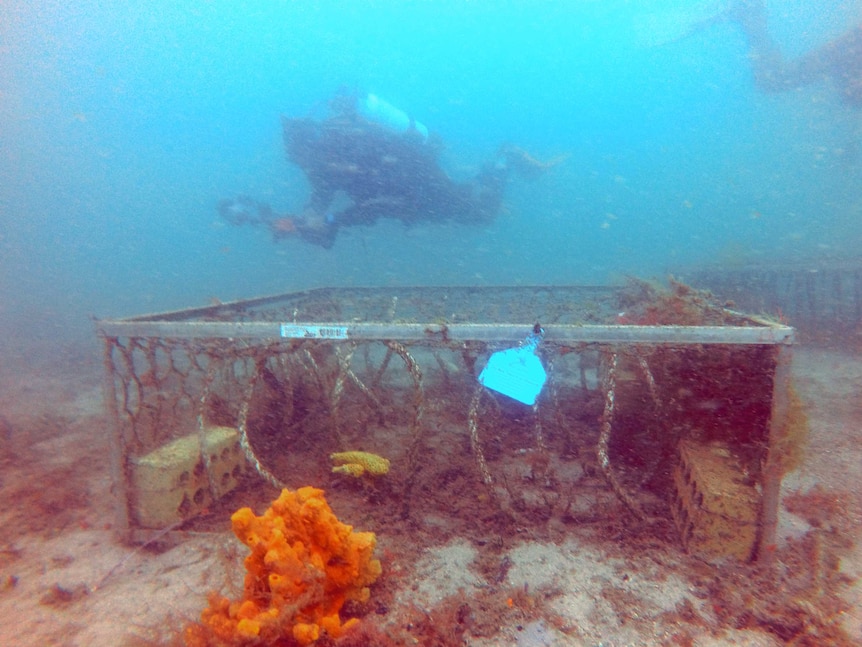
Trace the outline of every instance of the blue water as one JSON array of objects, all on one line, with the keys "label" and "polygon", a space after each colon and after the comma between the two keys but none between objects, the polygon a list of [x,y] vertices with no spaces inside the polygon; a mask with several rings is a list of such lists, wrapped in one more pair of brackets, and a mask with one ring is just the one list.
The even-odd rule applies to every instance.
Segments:
[{"label": "blue water", "polygon": [[[91,336],[89,317],[127,315],[322,285],[608,283],[630,274],[649,278],[701,265],[859,256],[862,179],[860,111],[841,105],[831,85],[824,83],[773,96],[755,89],[741,33],[726,23],[674,40],[717,3],[656,0],[558,2],[145,2],[14,0],[0,6],[0,348],[7,354],[31,341]],[[217,200],[243,192],[285,211],[301,208],[309,193],[302,175],[283,155],[279,115],[303,116],[319,108],[341,85],[376,92],[424,123],[447,142],[443,163],[454,177],[467,177],[506,140],[544,159],[568,153],[567,161],[533,182],[513,181],[498,220],[488,227],[426,224],[408,229],[394,221],[341,232],[334,248],[328,251],[296,239],[274,243],[263,229],[233,228],[217,219]],[[801,53],[844,31],[862,16],[862,2],[792,0],[771,8],[771,32],[789,55]]]}]

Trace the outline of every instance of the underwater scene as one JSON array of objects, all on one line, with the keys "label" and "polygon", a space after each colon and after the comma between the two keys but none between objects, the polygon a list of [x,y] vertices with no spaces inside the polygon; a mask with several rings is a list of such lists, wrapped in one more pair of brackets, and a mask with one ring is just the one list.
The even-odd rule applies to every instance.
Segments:
[{"label": "underwater scene", "polygon": [[850,646],[862,639],[862,0],[345,1],[113,3],[11,0],[0,7],[0,615],[0,644],[73,647],[646,646]]}]

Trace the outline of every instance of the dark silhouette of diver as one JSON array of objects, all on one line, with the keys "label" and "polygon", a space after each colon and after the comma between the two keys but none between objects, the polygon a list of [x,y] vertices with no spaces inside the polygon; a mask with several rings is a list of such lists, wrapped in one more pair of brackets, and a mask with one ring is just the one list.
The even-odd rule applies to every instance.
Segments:
[{"label": "dark silhouette of diver", "polygon": [[468,224],[491,223],[500,209],[506,184],[512,171],[529,177],[560,161],[541,163],[517,147],[503,145],[493,160],[485,164],[473,181],[460,182],[453,181],[439,165],[440,143],[429,136],[426,128],[390,104],[371,94],[364,96],[341,94],[330,103],[331,115],[322,120],[282,117],[285,148],[288,158],[302,170],[311,185],[311,196],[298,215],[278,215],[268,206],[246,197],[222,200],[219,206],[220,215],[233,224],[255,224],[267,226],[276,239],[297,235],[308,241],[327,248],[332,247],[339,227],[371,224],[380,218],[393,218],[409,224],[425,221],[452,221]]},{"label": "dark silhouette of diver", "polygon": [[727,9],[716,16],[695,26],[689,34],[718,22],[730,21],[739,25],[747,41],[755,82],[758,88],[766,92],[778,92],[790,90],[823,80],[832,80],[842,101],[853,107],[862,107],[862,25],[858,25],[824,45],[793,59],[786,58],[770,35],[768,29],[766,9],[764,0],[735,0]]}]

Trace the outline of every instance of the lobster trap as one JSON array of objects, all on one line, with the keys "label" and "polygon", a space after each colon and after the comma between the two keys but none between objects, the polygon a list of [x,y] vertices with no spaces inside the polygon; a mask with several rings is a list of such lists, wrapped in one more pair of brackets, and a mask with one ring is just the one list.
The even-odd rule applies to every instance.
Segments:
[{"label": "lobster trap", "polygon": [[[458,478],[485,486],[477,501],[510,517],[562,515],[575,520],[601,502],[622,506],[644,521],[664,520],[675,528],[684,547],[707,557],[755,558],[774,542],[780,481],[798,442],[789,371],[792,328],[702,303],[688,296],[644,304],[642,291],[608,287],[523,287],[326,288],[96,323],[104,344],[106,402],[113,425],[112,475],[118,496],[117,523],[127,541],[143,541],[158,530],[177,526],[262,481],[278,488],[325,484],[351,476],[333,475],[330,454],[358,450],[384,455],[391,463],[386,497],[398,498],[403,515],[417,514],[429,493]],[[539,323],[544,331],[536,352],[549,377],[533,407],[486,389],[476,379],[496,352],[517,346]],[[660,315],[681,307],[699,323],[665,325]]]}]

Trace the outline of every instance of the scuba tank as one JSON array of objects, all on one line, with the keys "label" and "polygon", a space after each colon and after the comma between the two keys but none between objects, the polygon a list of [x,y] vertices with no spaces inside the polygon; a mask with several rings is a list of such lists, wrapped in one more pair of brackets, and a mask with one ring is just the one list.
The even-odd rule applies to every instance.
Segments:
[{"label": "scuba tank", "polygon": [[428,128],[423,124],[413,119],[401,110],[374,94],[369,94],[364,98],[357,100],[357,112],[361,117],[370,122],[402,134],[414,133],[418,135],[423,143],[428,140]]}]

